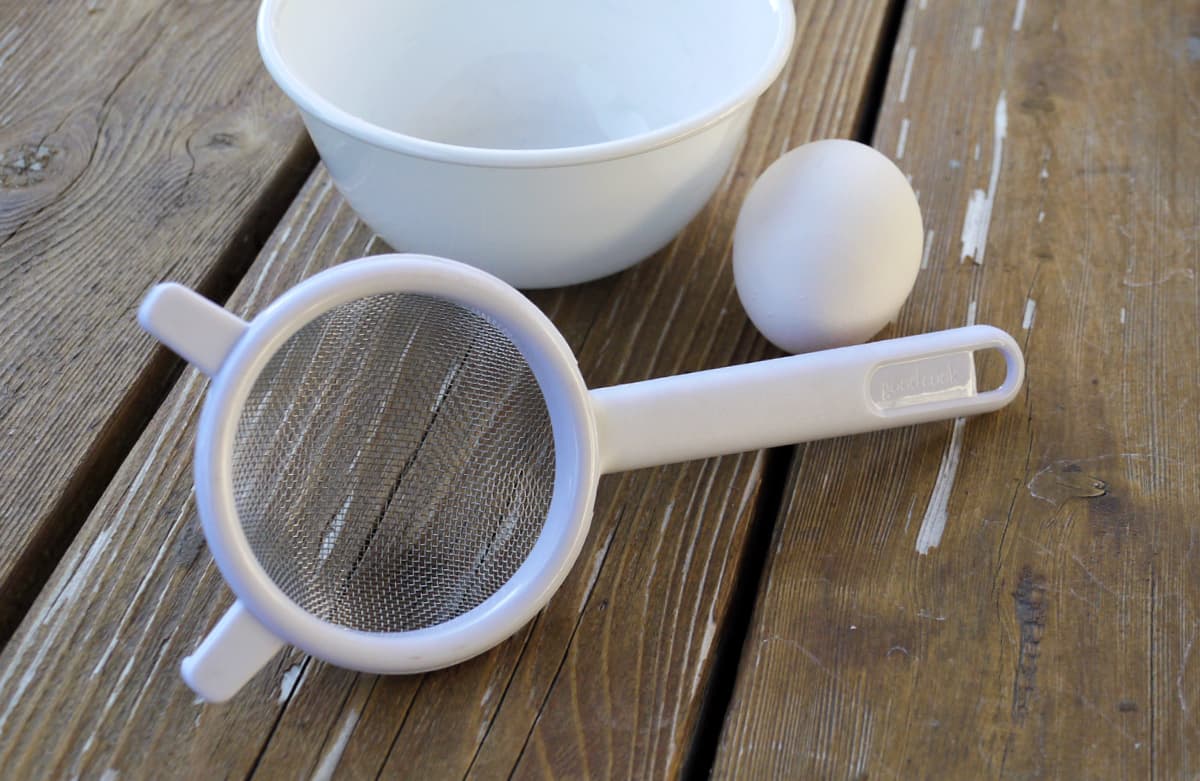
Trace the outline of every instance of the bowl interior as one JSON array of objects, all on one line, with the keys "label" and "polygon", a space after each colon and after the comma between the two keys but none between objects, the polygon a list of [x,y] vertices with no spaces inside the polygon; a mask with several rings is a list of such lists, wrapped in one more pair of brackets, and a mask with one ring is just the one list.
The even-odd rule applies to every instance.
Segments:
[{"label": "bowl interior", "polygon": [[296,89],[307,90],[340,110],[389,131],[450,145],[497,149],[540,149],[582,146],[636,136],[698,118],[757,95],[775,75],[783,31],[790,28],[788,0],[430,0],[277,0],[267,30]]}]

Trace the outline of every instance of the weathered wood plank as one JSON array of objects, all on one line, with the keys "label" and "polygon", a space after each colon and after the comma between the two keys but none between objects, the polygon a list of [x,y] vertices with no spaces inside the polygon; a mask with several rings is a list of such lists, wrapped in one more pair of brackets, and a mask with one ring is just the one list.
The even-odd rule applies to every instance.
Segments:
[{"label": "weathered wood plank", "polygon": [[254,9],[244,3],[176,4],[142,0],[122,3],[8,3],[0,6],[0,312],[0,568],[0,637],[7,637],[83,518],[166,390],[162,385],[173,366],[134,325],[130,315],[150,283],[166,274],[210,290],[227,292],[230,284],[219,275],[240,270],[251,261],[264,215],[272,225],[311,167],[313,156],[295,114],[261,68],[254,43]]},{"label": "weathered wood plank", "polygon": [[1193,643],[1200,632],[1200,577],[1190,559],[1199,538],[1193,511],[1200,503],[1197,414],[1199,173],[1197,47],[1200,6],[1190,3],[1028,3],[908,4],[875,143],[913,173],[931,238],[928,263],[896,330],[902,334],[962,324],[969,316],[1007,328],[1026,344],[1028,391],[1014,407],[983,419],[808,446],[794,463],[787,505],[778,522],[716,767],[722,777],[1133,777],[1192,778],[1200,769],[1200,727],[1193,715],[1200,674]]},{"label": "weathered wood plank", "polygon": [[[420,678],[360,676],[287,653],[233,701],[223,706],[199,706],[177,677],[177,662],[216,620],[230,600],[203,546],[192,500],[189,450],[204,383],[189,369],[141,438],[0,661],[0,765],[15,773],[151,775],[168,768],[197,777],[298,777],[336,769],[348,777],[537,775],[545,772],[650,777],[678,774],[691,745],[761,481],[762,453],[634,473],[603,480],[590,538],[577,566],[548,608],[516,637],[476,660]],[[736,211],[748,182],[782,150],[813,136],[849,134],[859,118],[884,15],[883,2],[801,3],[800,41],[784,80],[765,98],[737,168],[706,212],[666,252],[626,273],[590,285],[536,295],[576,351],[589,384],[600,385],[750,360],[768,352],[737,304],[726,260]],[[380,248],[350,214],[321,170],[313,177],[231,300],[234,310],[251,314],[285,288],[322,267]]]}]

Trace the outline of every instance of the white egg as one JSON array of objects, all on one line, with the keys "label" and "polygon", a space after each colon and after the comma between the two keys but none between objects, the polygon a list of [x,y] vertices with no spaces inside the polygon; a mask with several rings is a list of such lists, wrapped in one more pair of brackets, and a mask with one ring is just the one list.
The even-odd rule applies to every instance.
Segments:
[{"label": "white egg", "polygon": [[795,353],[854,344],[868,340],[894,319],[911,291],[919,269],[923,245],[922,219],[916,197],[904,174],[887,157],[868,146],[850,140],[823,140],[797,147],[772,164],[751,188],[739,215],[733,242],[733,267],[738,294],[751,320],[771,342],[786,352]]}]

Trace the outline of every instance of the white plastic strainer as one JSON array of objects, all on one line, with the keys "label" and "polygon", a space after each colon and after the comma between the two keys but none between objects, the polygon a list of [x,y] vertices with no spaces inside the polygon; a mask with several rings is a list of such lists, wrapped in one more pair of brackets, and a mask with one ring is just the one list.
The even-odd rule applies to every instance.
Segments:
[{"label": "white plastic strainer", "polygon": [[[1023,360],[1012,337],[990,326],[972,327],[588,391],[568,345],[540,310],[509,285],[468,265],[428,256],[388,255],[344,263],[293,287],[249,324],[178,284],[158,285],[138,313],[143,326],[213,379],[198,429],[195,457],[196,496],[206,538],[238,600],[182,668],[186,682],[206,700],[228,699],[287,642],[338,665],[369,672],[412,673],[445,667],[479,654],[515,632],[546,603],[577,557],[589,525],[598,478],[604,473],[997,410],[1013,398],[1023,381]],[[1004,354],[1008,374],[999,388],[981,393],[976,387],[974,353],[991,348]]]}]

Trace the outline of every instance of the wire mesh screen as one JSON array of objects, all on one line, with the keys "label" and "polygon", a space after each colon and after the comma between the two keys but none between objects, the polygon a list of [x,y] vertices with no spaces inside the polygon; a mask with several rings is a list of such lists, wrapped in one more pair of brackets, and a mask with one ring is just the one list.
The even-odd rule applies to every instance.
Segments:
[{"label": "wire mesh screen", "polygon": [[239,418],[231,469],[238,516],[255,555],[272,580],[302,609],[333,623],[365,632],[410,631],[442,623],[475,607],[501,587],[524,561],[544,526],[554,484],[555,459],[550,418],[543,396],[525,359],[498,326],[476,312],[437,298],[410,294],[382,294],[342,304],[307,324],[283,345],[256,380]]}]

